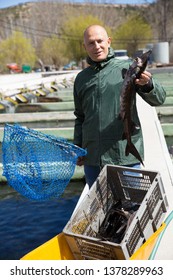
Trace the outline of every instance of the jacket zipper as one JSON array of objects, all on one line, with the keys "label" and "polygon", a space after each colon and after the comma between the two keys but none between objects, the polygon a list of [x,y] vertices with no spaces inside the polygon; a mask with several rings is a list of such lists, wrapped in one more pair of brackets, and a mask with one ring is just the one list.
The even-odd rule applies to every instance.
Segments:
[{"label": "jacket zipper", "polygon": [[98,101],[99,105],[99,144],[98,142],[99,149],[99,163],[100,167],[102,166],[101,155],[100,151],[101,149],[100,150],[101,144],[101,119],[102,105],[101,90],[101,86],[100,88],[101,82],[101,69],[99,69],[98,74],[98,95],[99,103]]}]

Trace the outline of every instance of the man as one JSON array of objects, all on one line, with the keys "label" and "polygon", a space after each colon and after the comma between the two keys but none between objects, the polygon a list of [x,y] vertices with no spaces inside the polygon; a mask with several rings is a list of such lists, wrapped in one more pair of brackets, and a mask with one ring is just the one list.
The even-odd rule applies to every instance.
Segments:
[{"label": "man", "polygon": [[[111,39],[104,28],[98,25],[91,25],[84,31],[84,46],[88,55],[87,61],[89,66],[78,74],[75,80],[74,87],[74,97],[75,109],[74,113],[76,117],[74,132],[74,144],[88,150],[86,158],[79,158],[77,164],[80,166],[84,164],[84,170],[87,184],[91,187],[93,183],[99,174],[102,167],[107,164],[130,166],[135,167],[140,166],[138,161],[133,155],[125,156],[126,140],[122,140],[123,128],[123,122],[119,119],[120,103],[120,93],[123,80],[121,72],[123,68],[129,68],[128,62],[118,60],[114,58],[114,53],[111,47]],[[141,75],[139,79],[136,79],[136,90],[144,100],[152,106],[156,106],[160,105],[164,102],[166,94],[162,87],[153,79],[148,71],[144,71]],[[132,119],[139,128],[135,130],[132,136],[132,141],[142,158],[144,157],[142,132],[140,128],[140,123],[137,112],[136,104],[134,104]]]}]

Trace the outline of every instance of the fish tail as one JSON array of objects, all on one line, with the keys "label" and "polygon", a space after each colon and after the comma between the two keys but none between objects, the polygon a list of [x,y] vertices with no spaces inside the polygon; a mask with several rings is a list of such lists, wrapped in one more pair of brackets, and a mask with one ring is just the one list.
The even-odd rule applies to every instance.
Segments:
[{"label": "fish tail", "polygon": [[126,156],[130,155],[128,154],[130,153],[140,161],[143,166],[144,166],[143,160],[142,159],[139,153],[136,148],[132,142],[128,143],[127,142],[125,153]]}]

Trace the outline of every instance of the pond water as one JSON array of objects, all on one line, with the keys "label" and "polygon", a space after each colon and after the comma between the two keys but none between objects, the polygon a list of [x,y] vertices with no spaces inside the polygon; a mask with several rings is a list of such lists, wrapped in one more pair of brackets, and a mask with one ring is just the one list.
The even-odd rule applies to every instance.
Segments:
[{"label": "pond water", "polygon": [[40,245],[47,241],[61,232],[69,219],[73,211],[84,186],[84,182],[70,182],[61,198],[42,202],[28,200],[19,194],[10,187],[6,185],[0,185],[0,190],[0,260],[18,260],[26,254]]}]

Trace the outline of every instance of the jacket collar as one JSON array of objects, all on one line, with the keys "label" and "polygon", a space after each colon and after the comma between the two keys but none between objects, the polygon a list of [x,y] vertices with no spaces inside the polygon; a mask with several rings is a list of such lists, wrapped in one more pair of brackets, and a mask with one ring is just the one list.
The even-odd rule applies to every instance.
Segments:
[{"label": "jacket collar", "polygon": [[97,69],[103,68],[109,61],[111,59],[114,57],[114,52],[112,48],[109,48],[108,53],[108,55],[106,59],[100,62],[96,62],[92,60],[88,55],[87,60],[87,62],[92,68]]}]

